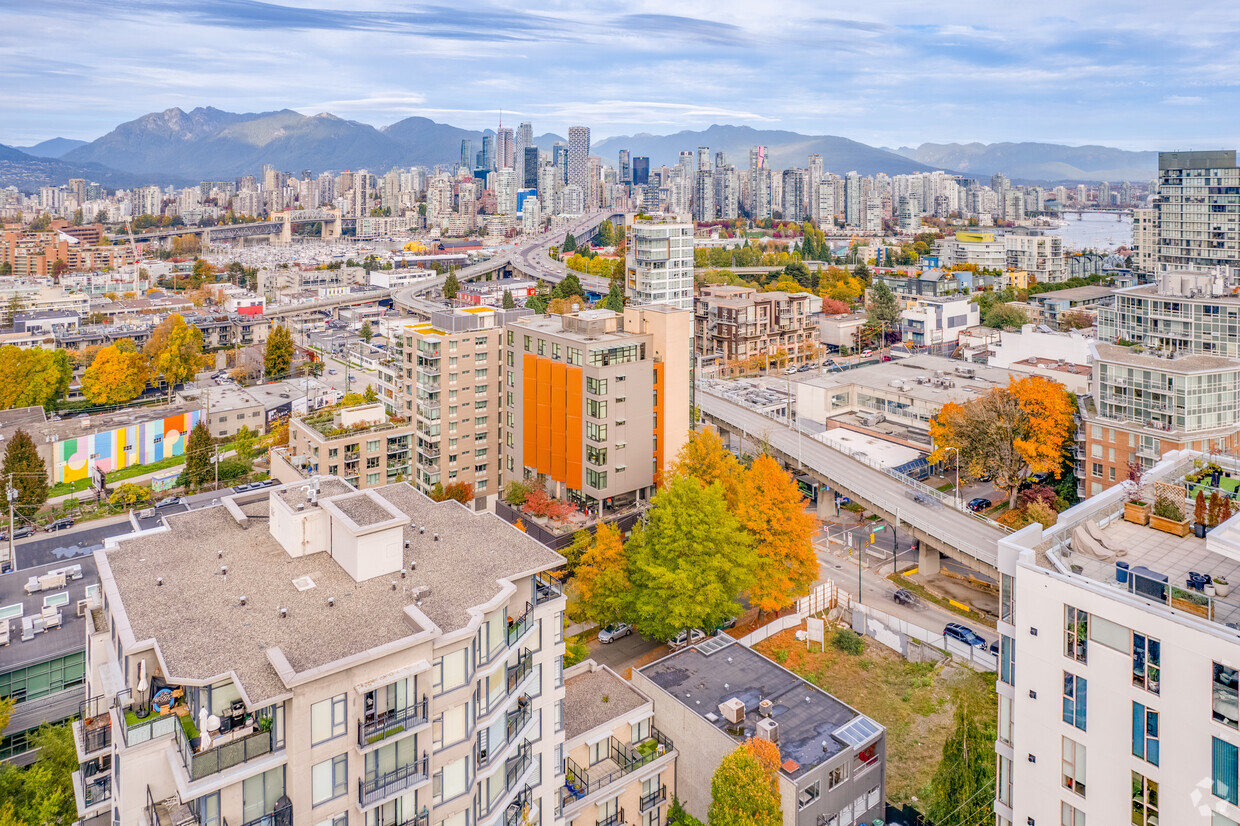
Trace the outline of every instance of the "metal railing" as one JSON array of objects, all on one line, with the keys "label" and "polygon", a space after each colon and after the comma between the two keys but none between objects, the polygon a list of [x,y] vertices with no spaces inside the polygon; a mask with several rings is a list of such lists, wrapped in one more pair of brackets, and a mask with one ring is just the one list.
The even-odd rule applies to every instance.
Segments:
[{"label": "metal railing", "polygon": [[362,748],[411,727],[424,724],[428,721],[428,699],[424,693],[422,700],[404,709],[383,711],[377,714],[373,720],[366,721],[358,720],[358,746]]},{"label": "metal railing", "polygon": [[[635,747],[621,742],[614,737],[609,738],[608,756],[618,767],[601,776],[592,777],[590,771],[582,768],[570,758],[564,758],[564,782],[560,797],[561,806],[567,805],[584,798],[618,781],[628,774],[662,757],[674,749],[673,742],[652,725],[649,736]],[[654,744],[648,750],[642,751],[644,744]]]},{"label": "metal railing", "polygon": [[506,630],[506,639],[507,645],[511,646],[525,634],[531,626],[533,605],[529,602],[526,602],[525,611],[519,616],[508,623]]},{"label": "metal railing", "polygon": [[535,575],[534,590],[534,605],[539,605],[562,596],[564,592],[564,585],[562,580],[548,571],[542,571]]},{"label": "metal railing", "polygon": [[650,809],[662,804],[667,800],[667,791],[665,785],[649,793],[642,796],[640,800],[640,811],[643,813]]},{"label": "metal railing", "polygon": [[126,746],[131,747],[181,730],[179,719],[175,714],[154,715],[130,725],[123,708],[118,708],[119,713],[126,722],[124,733]]},{"label": "metal railing", "polygon": [[529,742],[525,741],[511,757],[505,762],[505,789],[510,790],[515,786],[516,782],[530,766],[532,761],[532,748]]},{"label": "metal railing", "polygon": [[282,806],[278,806],[271,812],[249,820],[241,824],[241,826],[278,826],[281,824],[289,824],[293,823],[292,811],[292,806],[290,802]]},{"label": "metal railing", "polygon": [[274,750],[274,739],[272,730],[259,730],[202,752],[195,752],[181,726],[177,725],[178,739],[184,763],[191,782],[205,778],[270,753]]},{"label": "metal railing", "polygon": [[429,821],[430,815],[428,810],[424,807],[421,813],[413,815],[401,815],[399,819],[393,818],[389,818],[383,814],[382,809],[377,811],[376,826],[429,826]]},{"label": "metal railing", "polygon": [[533,794],[531,787],[527,784],[518,794],[508,806],[505,811],[503,822],[505,826],[519,826],[526,808],[531,802]]},{"label": "metal railing", "polygon": [[428,769],[428,756],[425,750],[422,757],[383,774],[359,779],[359,805],[364,808],[388,796],[405,790],[415,785],[429,780]]},{"label": "metal railing", "polygon": [[108,747],[112,742],[112,724],[110,712],[113,699],[105,696],[96,696],[79,703],[79,720],[73,725],[83,755]]},{"label": "metal railing", "polygon": [[608,817],[596,820],[596,826],[619,826],[625,822],[624,808],[620,808],[619,810]]},{"label": "metal railing", "polygon": [[533,661],[532,653],[527,649],[522,651],[517,663],[506,668],[506,693],[511,694],[532,671]]},{"label": "metal railing", "polygon": [[109,800],[112,796],[112,779],[110,770],[105,773],[95,775],[89,778],[84,774],[80,774],[84,808],[89,808]]}]

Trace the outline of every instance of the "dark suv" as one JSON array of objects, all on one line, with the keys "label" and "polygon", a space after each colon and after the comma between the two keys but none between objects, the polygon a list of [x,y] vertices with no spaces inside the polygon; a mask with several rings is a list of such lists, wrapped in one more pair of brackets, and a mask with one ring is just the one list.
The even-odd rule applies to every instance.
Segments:
[{"label": "dark suv", "polygon": [[953,638],[968,645],[985,649],[987,645],[986,641],[980,636],[967,627],[957,623],[948,623],[944,628],[943,632],[944,636]]}]

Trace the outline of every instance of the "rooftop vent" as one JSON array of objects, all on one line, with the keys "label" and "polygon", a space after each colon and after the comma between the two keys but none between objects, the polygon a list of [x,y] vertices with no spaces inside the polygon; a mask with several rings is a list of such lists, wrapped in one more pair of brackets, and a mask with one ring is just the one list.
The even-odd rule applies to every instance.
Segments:
[{"label": "rooftop vent", "polygon": [[772,714],[773,704],[769,699],[762,699],[759,704],[759,715],[765,718],[769,718]]},{"label": "rooftop vent", "polygon": [[292,583],[299,592],[303,592],[311,589],[315,587],[315,584],[311,577],[307,576],[295,578]]},{"label": "rooftop vent", "polygon": [[335,598],[333,597],[329,597],[327,603],[329,608],[330,608],[334,607],[335,603]]},{"label": "rooftop vent", "polygon": [[288,616],[288,609],[283,607],[279,608],[279,615],[281,619],[286,619]]},{"label": "rooftop vent", "polygon": [[738,725],[742,723],[744,719],[746,711],[744,702],[736,698],[732,698],[719,704],[719,710],[722,717],[728,722],[734,725]]},{"label": "rooftop vent", "polygon": [[239,597],[239,603],[241,606],[245,606],[247,601],[247,596],[243,595]]},{"label": "rooftop vent", "polygon": [[778,742],[778,733],[779,725],[777,721],[768,718],[764,718],[758,721],[756,729],[756,736],[760,739],[767,740],[776,743]]}]

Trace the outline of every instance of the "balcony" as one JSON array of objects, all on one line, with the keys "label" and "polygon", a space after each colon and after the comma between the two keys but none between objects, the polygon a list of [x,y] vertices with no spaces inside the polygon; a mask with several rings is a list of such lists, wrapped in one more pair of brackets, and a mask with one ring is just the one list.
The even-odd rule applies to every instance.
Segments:
[{"label": "balcony", "polygon": [[291,802],[276,806],[271,812],[246,821],[240,826],[290,826],[294,823]]},{"label": "balcony", "polygon": [[533,660],[532,652],[527,649],[522,652],[516,664],[507,667],[506,693],[510,695],[525,679],[532,672]]},{"label": "balcony", "polygon": [[[147,802],[145,808],[147,826],[199,826],[200,820],[191,806],[180,802],[179,798],[175,796],[156,801],[148,785],[146,792]],[[221,826],[227,826],[227,820],[221,817],[220,822]]]},{"label": "balcony", "polygon": [[625,822],[624,809],[622,808],[611,815],[596,821],[596,826],[622,826]]},{"label": "balcony", "polygon": [[250,761],[274,751],[273,731],[256,726],[251,733],[232,733],[220,735],[216,740],[226,740],[218,745],[201,750],[195,751],[186,732],[179,724],[176,728],[183,761],[191,783]]},{"label": "balcony", "polygon": [[429,812],[424,805],[423,810],[420,814],[412,815],[403,815],[397,818],[389,818],[384,815],[381,810],[376,813],[376,826],[429,826]]},{"label": "balcony", "polygon": [[608,756],[589,770],[583,769],[570,758],[564,758],[564,784],[560,792],[560,808],[565,808],[619,781],[632,772],[670,753],[674,749],[673,742],[652,725],[650,736],[636,745],[622,743],[614,737],[609,738]]},{"label": "balcony", "polygon": [[512,802],[508,806],[505,810],[503,822],[504,826],[518,826],[522,823],[523,817],[531,802],[533,795],[532,789],[527,784]]},{"label": "balcony", "polygon": [[508,646],[512,646],[525,635],[532,625],[532,614],[533,606],[527,601],[524,613],[515,619],[509,619],[506,631],[506,641]]},{"label": "balcony", "polygon": [[360,749],[391,736],[428,723],[428,699],[424,694],[422,700],[404,709],[383,711],[375,715],[371,720],[358,720],[358,744]]},{"label": "balcony", "polygon": [[109,747],[112,742],[112,718],[110,712],[110,697],[94,697],[79,703],[79,719],[74,721],[72,725],[79,756],[83,758]]},{"label": "balcony", "polygon": [[534,605],[536,606],[563,596],[564,590],[563,581],[548,571],[542,571],[535,576],[534,591]]},{"label": "balcony", "polygon": [[85,818],[92,810],[111,799],[111,776],[110,767],[102,772],[86,776],[84,772],[92,770],[93,762],[89,764],[83,764],[79,771],[72,772],[71,779],[79,816]]},{"label": "balcony", "polygon": [[660,788],[642,796],[640,802],[640,812],[643,813],[664,803],[667,799],[667,793],[666,786],[661,786]]},{"label": "balcony", "polygon": [[424,751],[421,759],[399,767],[382,775],[359,779],[359,807],[364,808],[371,806],[388,797],[410,789],[429,781],[427,753]]}]

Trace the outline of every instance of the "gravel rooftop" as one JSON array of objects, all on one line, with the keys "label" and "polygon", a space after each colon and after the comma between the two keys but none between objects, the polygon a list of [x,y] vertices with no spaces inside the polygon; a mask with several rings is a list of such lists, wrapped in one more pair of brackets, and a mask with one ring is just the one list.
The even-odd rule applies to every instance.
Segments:
[{"label": "gravel rooftop", "polygon": [[582,673],[565,680],[565,695],[562,713],[566,741],[570,740],[609,722],[620,719],[649,701],[626,681],[610,671],[601,668],[595,671]]},{"label": "gravel rooftop", "polygon": [[364,494],[359,494],[333,499],[333,504],[361,528],[388,521],[394,517],[380,505]]}]

